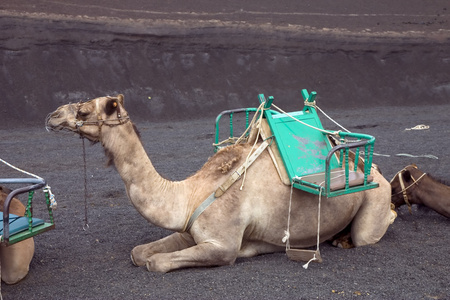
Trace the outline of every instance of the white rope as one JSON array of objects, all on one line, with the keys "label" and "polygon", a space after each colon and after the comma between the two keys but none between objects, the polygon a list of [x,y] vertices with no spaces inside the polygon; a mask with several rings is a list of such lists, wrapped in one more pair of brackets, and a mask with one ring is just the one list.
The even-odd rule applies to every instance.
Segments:
[{"label": "white rope", "polygon": [[19,168],[14,166],[11,164],[0,158],[0,161],[6,165],[18,171],[30,176],[34,177],[38,179],[42,179],[43,181],[43,178],[34,174],[23,170]]},{"label": "white rope", "polygon": [[284,111],[280,108],[276,106],[276,105],[272,103],[272,106],[285,115],[298,122],[306,126],[319,131],[326,134],[335,134],[338,132],[336,131],[334,132],[318,128],[301,121],[295,118]]},{"label": "white rope", "polygon": [[[50,204],[50,208],[52,209],[56,209],[57,205],[57,203],[54,195],[51,190],[51,188],[48,184],[44,187],[43,188],[43,193],[48,192]],[[43,178],[34,174],[23,170],[19,168],[14,166],[11,164],[0,158],[0,161],[6,165],[20,172],[25,174],[36,178],[41,180],[45,180]]]},{"label": "white rope", "polygon": [[[291,211],[292,201],[293,189],[294,181],[292,181],[290,195],[289,204],[288,215],[287,228],[284,232],[285,234],[281,241],[286,244],[286,251],[290,250],[290,223]],[[318,218],[317,235],[316,248],[316,252],[319,252],[320,236],[321,211],[321,199],[322,189],[323,191],[322,185],[325,183],[323,182],[319,184],[320,188],[319,194],[318,211]],[[317,260],[318,260],[315,253],[312,258],[305,264],[303,266],[304,270],[308,268],[310,262]],[[294,177],[294,179],[295,179],[299,177]]]},{"label": "white rope", "polygon": [[264,103],[263,101],[257,109],[252,119],[252,120],[249,125],[241,136],[236,140],[235,144],[237,144],[242,140],[246,137],[245,136],[255,122],[256,119],[259,111],[261,111],[261,115],[258,121],[262,118],[263,110],[263,106],[265,105],[265,101]]},{"label": "white rope", "polygon": [[414,130],[425,130],[430,128],[430,126],[422,124],[409,128],[405,128],[405,131]]},{"label": "white rope", "polygon": [[338,123],[330,117],[321,109],[317,105],[313,106],[316,108],[331,121],[339,127],[345,131],[349,133],[351,132],[345,128],[340,124]]},{"label": "white rope", "polygon": [[[397,156],[403,156],[408,157],[423,158],[438,159],[438,157],[436,156],[427,154],[423,155],[414,155],[402,153],[401,153],[394,155]],[[348,130],[334,120],[330,117],[319,107],[318,106],[314,104],[315,105],[311,105],[316,108],[331,121],[345,131],[350,133],[351,131]],[[430,128],[430,126],[422,124],[409,128],[404,129],[407,130],[425,130]],[[376,156],[391,157],[391,155],[385,154],[374,153],[372,154]]]},{"label": "white rope", "polygon": [[288,212],[288,217],[287,228],[284,233],[285,233],[285,235],[282,239],[282,243],[286,243],[286,250],[287,252],[290,248],[290,241],[289,243],[290,235],[290,224],[291,206],[292,202],[293,186],[294,182],[292,181],[290,193],[289,207]]},{"label": "white rope", "polygon": [[400,154],[396,154],[396,156],[413,157],[419,158],[423,158],[438,159],[438,157],[436,156],[427,154],[423,155],[414,155],[402,153],[398,153]]},{"label": "white rope", "polygon": [[[255,148],[259,138],[261,129],[261,125],[260,125],[263,115],[264,110],[262,108],[264,107],[265,103],[266,102],[262,102],[258,108],[253,119],[252,118],[252,123],[254,123],[255,118],[257,115],[259,111],[261,111],[261,115],[257,121],[259,123],[257,135],[255,139],[254,143],[246,158],[245,164],[247,165],[249,159],[254,149]],[[244,172],[240,188],[241,192],[243,188],[245,183],[247,167],[246,169],[245,167]],[[249,124],[246,131],[251,127]],[[242,137],[244,136],[246,132],[245,131],[243,135],[240,136]],[[241,138],[238,139],[238,140],[239,141]]]},{"label": "white rope", "polygon": [[[320,236],[320,231],[321,213],[321,199],[322,189],[323,191],[322,184],[325,182],[323,182],[319,185],[320,187],[319,195],[318,210],[318,218],[317,235],[316,252],[319,252]],[[317,259],[315,253],[313,257],[305,264],[303,266],[304,269],[307,269],[309,265],[309,263],[315,260],[318,260],[318,257]]]}]

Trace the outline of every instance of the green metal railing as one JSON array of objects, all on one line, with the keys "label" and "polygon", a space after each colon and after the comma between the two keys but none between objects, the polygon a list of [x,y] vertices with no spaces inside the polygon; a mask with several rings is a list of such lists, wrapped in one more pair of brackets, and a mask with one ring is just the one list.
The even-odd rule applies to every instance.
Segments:
[{"label": "green metal railing", "polygon": [[[233,118],[235,114],[245,114],[245,127],[244,131],[249,127],[250,123],[250,114],[256,112],[258,108],[238,108],[240,109],[227,110],[223,111],[216,117],[215,126],[215,138],[213,146],[214,146],[214,152],[217,152],[219,149],[228,145],[234,144],[237,138],[235,137],[234,130],[234,118]],[[220,135],[220,126],[219,126],[221,119],[225,115],[229,115],[229,131],[228,138],[219,143]],[[248,137],[249,132],[245,133]]]},{"label": "green metal railing", "polygon": [[[0,184],[29,184],[31,185],[12,190],[5,199],[3,210],[3,222],[2,233],[0,237],[1,244],[11,245],[36,235],[54,228],[55,227],[53,218],[53,214],[50,202],[50,196],[51,192],[47,189],[44,189],[44,192],[46,200],[46,205],[50,220],[49,223],[39,219],[33,218],[32,213],[32,200],[35,190],[45,187],[46,183],[44,179],[40,178],[8,178],[6,179],[0,179]],[[12,199],[18,195],[28,192],[28,199],[25,216],[20,218],[28,220],[28,228],[20,232],[14,234],[10,234],[10,226],[9,219],[10,217],[9,210]],[[35,221],[39,221],[39,225],[34,226]]]}]

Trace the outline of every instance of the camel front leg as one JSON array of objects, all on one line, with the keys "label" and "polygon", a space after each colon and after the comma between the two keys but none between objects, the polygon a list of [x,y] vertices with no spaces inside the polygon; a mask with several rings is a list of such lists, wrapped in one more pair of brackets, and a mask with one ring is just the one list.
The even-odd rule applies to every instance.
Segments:
[{"label": "camel front leg", "polygon": [[5,283],[10,284],[14,284],[18,282],[24,278],[28,274],[29,268],[30,263],[33,257],[35,248],[33,238],[30,238],[10,246],[0,246],[0,256],[1,274],[1,278]]},{"label": "camel front leg", "polygon": [[195,245],[195,242],[192,237],[189,233],[174,233],[164,238],[150,243],[137,246],[131,251],[131,259],[134,265],[139,266],[144,266],[149,258],[154,255],[158,253],[164,253],[178,251]]},{"label": "camel front leg", "polygon": [[202,267],[213,266],[230,265],[234,263],[238,254],[238,249],[226,247],[214,242],[205,242],[183,250],[170,253],[160,253],[152,255],[148,260],[146,264],[149,271],[153,271],[166,273],[173,270],[190,267]]}]

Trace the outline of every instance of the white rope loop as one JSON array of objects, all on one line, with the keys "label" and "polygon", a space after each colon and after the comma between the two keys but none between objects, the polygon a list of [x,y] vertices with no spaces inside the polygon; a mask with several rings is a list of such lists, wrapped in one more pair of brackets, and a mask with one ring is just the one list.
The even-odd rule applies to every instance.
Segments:
[{"label": "white rope loop", "polygon": [[50,208],[53,210],[57,208],[57,203],[54,195],[51,190],[51,187],[48,185],[47,185],[43,188],[43,192],[46,193],[48,193],[50,202]]}]

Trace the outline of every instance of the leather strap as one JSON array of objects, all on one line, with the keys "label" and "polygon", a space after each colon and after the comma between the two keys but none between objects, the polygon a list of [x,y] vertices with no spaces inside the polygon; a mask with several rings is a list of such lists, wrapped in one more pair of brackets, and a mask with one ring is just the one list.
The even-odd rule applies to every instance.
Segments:
[{"label": "leather strap", "polygon": [[251,165],[264,150],[268,147],[269,143],[266,141],[264,141],[248,159],[246,159],[245,163],[234,172],[220,187],[199,205],[195,210],[189,219],[183,231],[182,232],[189,231],[195,221],[204,211],[208,207],[219,197],[223,195],[233,183],[237,181],[248,167],[252,166]]},{"label": "leather strap", "polygon": [[255,152],[251,154],[249,158],[245,161],[245,163],[241,166],[217,189],[215,193],[215,197],[219,197],[223,195],[233,183],[237,181],[240,178],[247,168],[251,166],[251,165],[267,147],[270,144],[266,141],[264,141],[256,150]]}]

